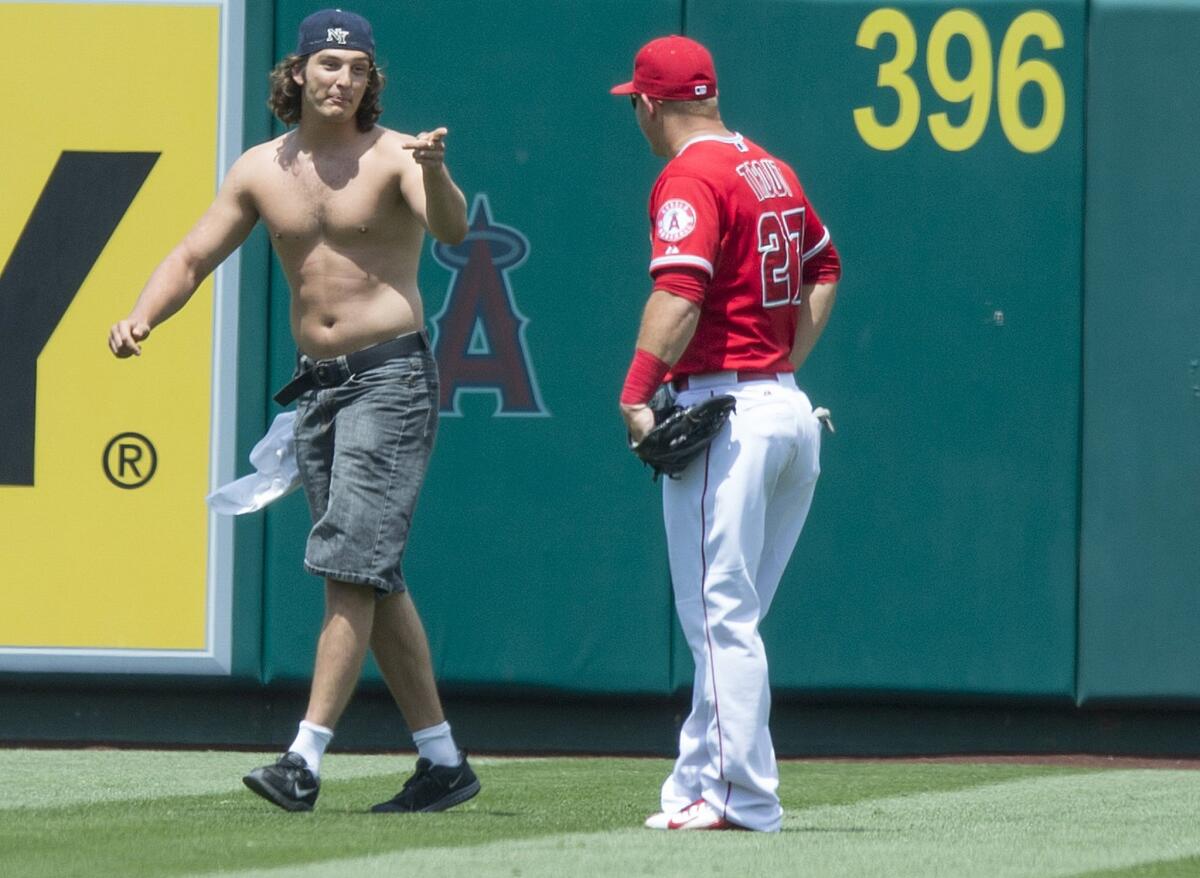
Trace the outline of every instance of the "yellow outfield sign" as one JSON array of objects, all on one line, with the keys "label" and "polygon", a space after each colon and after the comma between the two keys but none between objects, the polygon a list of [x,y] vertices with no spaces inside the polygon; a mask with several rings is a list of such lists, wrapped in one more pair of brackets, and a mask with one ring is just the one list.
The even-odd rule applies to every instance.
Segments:
[{"label": "yellow outfield sign", "polygon": [[183,236],[215,196],[220,155],[221,27],[225,4],[0,4],[0,32],[36,35],[45,52],[25,52],[6,90],[6,119],[0,133],[0,192],[4,193],[0,222],[0,359],[15,386],[0,408],[0,668],[169,671],[171,655],[213,657],[214,597],[211,579],[209,518],[203,499],[211,484],[214,338],[213,280],[206,281],[186,307],[147,339],[140,359],[116,360],[105,345],[109,325],[127,314],[153,268]]}]

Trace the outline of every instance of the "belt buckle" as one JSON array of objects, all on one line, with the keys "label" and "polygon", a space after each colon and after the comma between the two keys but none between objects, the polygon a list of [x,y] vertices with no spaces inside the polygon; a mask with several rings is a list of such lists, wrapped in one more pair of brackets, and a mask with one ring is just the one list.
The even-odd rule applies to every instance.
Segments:
[{"label": "belt buckle", "polygon": [[326,361],[318,361],[313,368],[314,379],[319,386],[326,387],[330,386],[335,383],[334,364]]}]

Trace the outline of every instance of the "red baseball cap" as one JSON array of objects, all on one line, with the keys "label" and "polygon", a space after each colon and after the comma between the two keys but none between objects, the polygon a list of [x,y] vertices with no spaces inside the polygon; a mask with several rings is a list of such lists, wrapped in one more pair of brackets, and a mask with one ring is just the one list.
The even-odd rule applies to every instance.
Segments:
[{"label": "red baseball cap", "polygon": [[635,56],[633,79],[613,87],[610,92],[617,95],[642,94],[661,100],[680,101],[702,100],[717,96],[716,76],[712,57],[708,50],[700,43],[682,36],[673,35],[653,40],[642,47]]}]

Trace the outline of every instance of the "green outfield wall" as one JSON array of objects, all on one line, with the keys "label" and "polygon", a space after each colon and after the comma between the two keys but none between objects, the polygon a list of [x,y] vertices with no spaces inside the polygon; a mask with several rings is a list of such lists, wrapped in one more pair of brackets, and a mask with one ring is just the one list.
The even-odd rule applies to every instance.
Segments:
[{"label": "green outfield wall", "polygon": [[[392,66],[403,62],[407,74],[389,96],[389,123],[404,130],[449,124],[456,173],[471,197],[486,192],[494,218],[528,237],[529,257],[510,276],[515,303],[527,320],[527,353],[542,385],[546,417],[502,418],[495,394],[463,393],[457,417],[445,417],[407,566],[447,683],[559,687],[579,691],[667,692],[690,682],[690,659],[673,623],[655,492],[619,446],[612,404],[645,288],[644,201],[656,169],[621,103],[603,94],[644,38],[683,27],[715,51],[726,121],[794,162],[844,255],[847,271],[835,320],[800,380],[816,400],[833,408],[841,430],[825,444],[823,481],[795,561],[765,628],[777,687],[804,692],[970,694],[1073,700],[1077,695],[1078,599],[1093,592],[1079,568],[1084,288],[1086,6],[1081,4],[908,5],[895,12],[869,3],[698,2],[682,4],[518,4],[501,10],[466,2],[429,13],[382,4],[369,8]],[[301,679],[310,670],[311,643],[290,633],[316,625],[321,599],[295,565],[308,519],[300,500],[269,514],[265,675]],[[433,315],[450,283],[446,269],[430,258],[421,279]],[[285,379],[291,347],[273,316],[273,381]],[[425,81],[410,62],[433,50],[456,76]],[[301,6],[279,5],[275,38],[285,45]],[[1198,567],[1183,563],[1172,596],[1185,595]],[[1187,663],[1186,639],[1157,645]],[[1091,59],[1092,82],[1103,76],[1112,55]],[[274,276],[272,307],[285,308],[286,291]],[[1196,470],[1194,455],[1162,466]],[[900,74],[893,59],[906,52],[915,60]],[[1099,349],[1086,362],[1119,362]],[[1147,77],[1160,59],[1146,50]],[[518,87],[479,89],[498,80]]]},{"label": "green outfield wall", "polygon": [[[688,30],[710,45],[718,60],[723,113],[778,154],[791,158],[842,252],[846,271],[834,317],[816,352],[798,377],[815,401],[832,408],[839,431],[823,447],[823,473],[809,523],[766,627],[775,685],[805,690],[996,694],[1071,699],[1074,684],[1079,370],[1084,42],[1084,5],[989,3],[968,8],[938,3],[885,8],[874,4],[704,0],[688,4]],[[1006,99],[1001,46],[1017,43],[1024,57],[1041,59],[1063,111],[1031,153],[1029,131],[1044,114],[1043,89],[1031,86]],[[974,98],[957,103],[943,98],[952,80],[974,81]],[[1040,35],[1062,32],[1063,49],[1043,49]],[[893,57],[915,60],[904,74],[890,72]]]},{"label": "green outfield wall", "polygon": [[[679,29],[678,2],[523,3],[493,4],[450,0],[433,4],[368,3],[359,9],[372,20],[389,84],[385,97],[385,124],[409,133],[448,126],[448,163],[467,196],[477,225],[490,213],[492,260],[484,253],[455,274],[428,251],[419,276],[431,329],[444,337],[480,313],[485,337],[474,345],[494,355],[473,354],[469,332],[438,353],[443,364],[452,356],[461,369],[442,368],[443,383],[461,388],[444,409],[436,449],[405,560],[405,575],[426,622],[440,678],[451,684],[550,686],[582,691],[667,691],[671,684],[668,644],[672,622],[658,500],[645,474],[624,449],[613,397],[622,380],[646,289],[645,199],[656,161],[642,148],[626,102],[610,99],[606,88],[626,71],[644,35]],[[321,619],[321,582],[298,568],[309,517],[302,497],[267,513],[263,673],[266,680],[305,678],[311,671],[312,632]],[[283,384],[295,360],[286,322],[287,290],[278,272],[271,274],[269,384]],[[293,41],[296,22],[309,5],[288,2],[277,6],[275,39],[281,51]],[[438,318],[453,290],[455,312]]]},{"label": "green outfield wall", "polygon": [[[661,163],[648,152],[625,100],[608,96],[647,38],[684,31],[714,51],[725,123],[792,163],[841,251],[845,272],[830,327],[797,380],[835,419],[811,516],[763,631],[781,699],[926,703],[996,700],[1059,710],[1098,705],[1193,705],[1200,694],[1200,281],[1197,70],[1200,2],[864,3],[847,0],[533,0],[510,3],[360,1],[352,8],[371,19],[387,77],[382,124],[406,132],[448,126],[448,162],[471,207],[472,235],[456,249],[426,245],[419,276],[443,381],[440,433],[405,560],[405,574],[428,629],[439,679],[449,693],[668,697],[690,686],[692,664],[673,614],[658,486],[627,451],[615,403],[649,286],[646,199]],[[299,566],[310,519],[298,493],[234,524],[230,689],[287,692],[308,680],[322,609],[322,583]],[[261,228],[242,249],[238,303],[236,467],[279,411],[269,394],[289,379],[296,351],[288,330],[288,290]],[[297,22],[318,4],[293,0],[246,0],[242,126],[246,146],[283,131],[266,110],[266,70],[293,46]],[[70,676],[71,685],[104,688],[115,678]],[[29,675],[0,677],[28,687]]]},{"label": "green outfield wall", "polygon": [[[644,39],[683,27],[715,51],[726,122],[793,162],[843,254],[847,272],[832,327],[799,379],[816,401],[832,408],[840,431],[825,444],[823,478],[806,532],[765,628],[776,687],[806,692],[965,693],[1072,700],[1075,684],[1083,177],[1084,6],[1055,4],[1031,18],[1028,7],[996,2],[962,14],[940,3],[884,15],[878,6],[852,3],[639,3],[448,5],[428,14],[383,3],[368,7],[392,68],[404,64],[388,103],[389,123],[404,130],[448,123],[454,170],[470,197],[486,192],[495,221],[519,229],[529,240],[529,257],[510,276],[515,305],[527,319],[527,351],[541,385],[546,417],[498,417],[494,394],[462,393],[459,417],[445,417],[406,566],[415,598],[427,617],[442,680],[465,685],[547,686],[578,691],[667,692],[690,684],[691,662],[673,619],[656,489],[622,448],[613,406],[646,290],[645,199],[657,170],[624,103],[606,95]],[[311,668],[311,632],[321,613],[319,587],[296,568],[308,516],[300,499],[268,514],[264,672],[267,679],[305,677]],[[999,82],[965,102],[949,103],[931,84],[929,44],[939,39],[942,79],[995,79],[1004,40],[1049,67],[1061,112],[1036,152],[1022,151],[1045,108],[1042,87],[1025,87],[1001,123]],[[875,84],[898,47],[918,58],[906,75],[914,95]],[[283,382],[292,357],[283,319],[272,317],[273,382]],[[447,271],[429,258],[421,282],[433,316],[450,283]],[[423,79],[417,59],[435,50],[455,76]],[[278,6],[276,40],[287,41],[302,6]],[[892,121],[916,113],[916,125],[901,143]],[[281,318],[287,293],[274,275],[271,302]],[[871,108],[878,131],[860,131],[858,108]],[[1042,38],[1060,31],[1063,48],[1043,49]],[[948,129],[935,137],[929,121],[940,113]],[[875,27],[875,49],[861,34]]]},{"label": "green outfield wall", "polygon": [[1192,94],[1197,72],[1195,47],[1200,41],[1200,3],[1145,4],[1102,0],[1091,5],[1087,163],[1082,502],[1078,697],[1086,703],[1193,702],[1200,690],[1200,424],[1200,228],[1195,206],[1200,200],[1200,179],[1193,156],[1200,133],[1200,107]]}]

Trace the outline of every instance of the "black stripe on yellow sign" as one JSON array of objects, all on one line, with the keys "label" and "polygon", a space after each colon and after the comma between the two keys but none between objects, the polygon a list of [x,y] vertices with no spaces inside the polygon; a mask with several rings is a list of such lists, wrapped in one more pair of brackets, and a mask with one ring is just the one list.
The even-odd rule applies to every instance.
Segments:
[{"label": "black stripe on yellow sign", "polygon": [[6,387],[0,398],[0,485],[34,485],[37,359],[160,156],[158,152],[62,152],[0,278],[0,371]]}]

